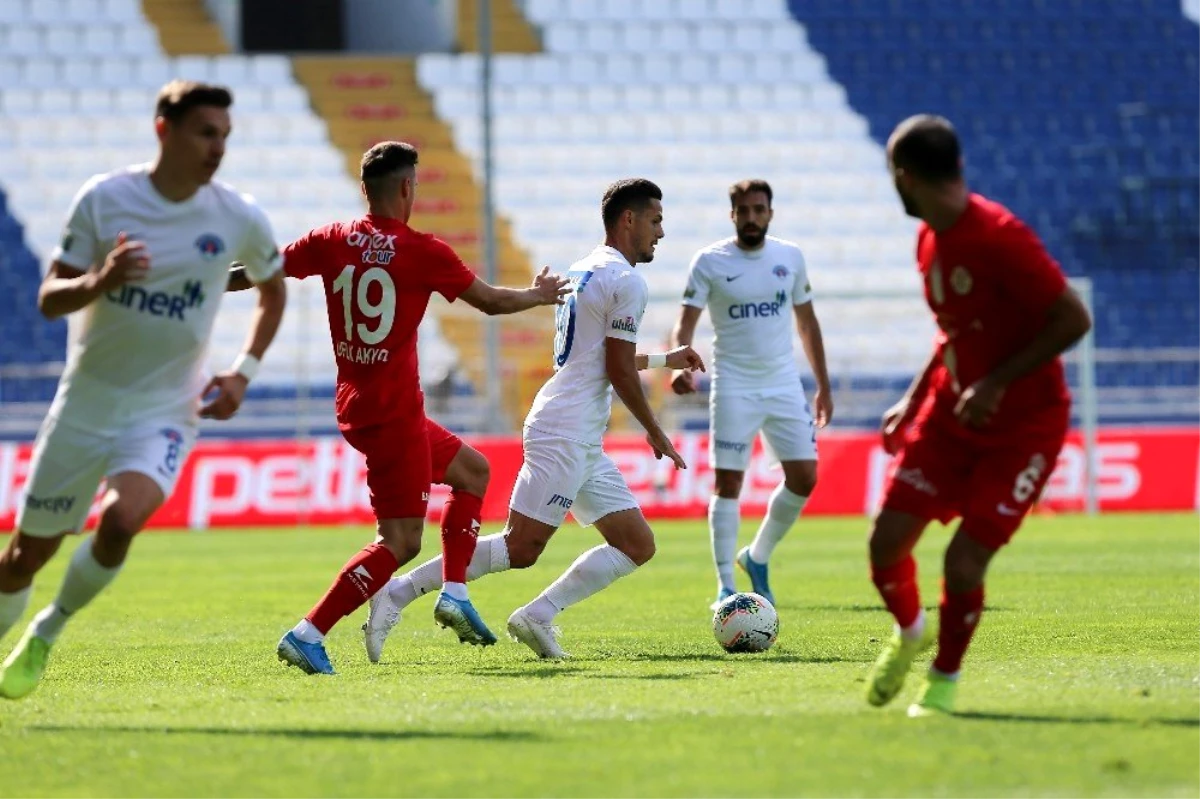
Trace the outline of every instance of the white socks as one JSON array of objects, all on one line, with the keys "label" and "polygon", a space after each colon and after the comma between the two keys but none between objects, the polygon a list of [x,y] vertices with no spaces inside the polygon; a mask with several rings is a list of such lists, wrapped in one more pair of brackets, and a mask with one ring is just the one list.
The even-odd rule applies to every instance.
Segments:
[{"label": "white socks", "polygon": [[454,599],[460,601],[464,601],[468,599],[469,594],[465,583],[455,582],[445,582],[442,588],[442,592]]},{"label": "white socks", "polygon": [[50,643],[55,642],[68,618],[91,602],[120,572],[121,567],[107,568],[97,562],[92,553],[93,537],[88,537],[73,553],[58,595],[52,604],[39,613],[34,620],[34,634]]},{"label": "white socks", "polygon": [[[442,588],[442,557],[438,556],[403,575],[391,579],[385,588],[394,602],[402,609],[420,596]],[[486,574],[509,570],[509,558],[505,533],[499,533],[479,538],[471,561],[468,566],[467,580],[474,580]]]},{"label": "white socks", "polygon": [[9,594],[0,592],[0,639],[13,627],[23,614],[28,605],[32,591],[32,585]]},{"label": "white socks", "polygon": [[919,641],[924,633],[926,622],[925,609],[921,609],[915,621],[909,627],[900,628],[897,624],[897,628],[903,640],[907,642],[914,642]]},{"label": "white socks", "polygon": [[749,548],[749,557],[758,564],[766,564],[777,545],[783,538],[798,518],[806,503],[808,498],[791,492],[782,481],[771,494],[767,512],[759,529]]},{"label": "white socks", "polygon": [[638,566],[624,553],[608,544],[604,544],[587,551],[576,560],[570,568],[526,607],[530,616],[541,623],[549,623],[557,613],[595,594],[620,578],[633,572]]},{"label": "white socks", "polygon": [[291,631],[301,642],[311,644],[319,643],[323,642],[325,636],[306,618],[300,621]]},{"label": "white socks", "polygon": [[735,499],[725,499],[714,495],[710,498],[708,514],[712,553],[717,572],[719,587],[735,591],[734,572],[734,564],[740,520],[739,500]]}]

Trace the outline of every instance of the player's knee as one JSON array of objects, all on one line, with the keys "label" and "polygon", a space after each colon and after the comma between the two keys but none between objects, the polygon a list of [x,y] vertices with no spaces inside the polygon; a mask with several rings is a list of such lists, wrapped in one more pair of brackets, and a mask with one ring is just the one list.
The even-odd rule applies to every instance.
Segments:
[{"label": "player's knee", "polygon": [[121,502],[110,504],[103,512],[97,529],[96,538],[106,546],[120,548],[127,548],[132,540],[142,528],[146,522],[145,514],[139,510]]},{"label": "player's knee", "polygon": [[943,567],[946,587],[950,592],[957,593],[973,590],[983,583],[989,563],[995,551],[988,546],[973,539],[970,535],[960,531],[954,538],[945,553]]},{"label": "player's knee", "polygon": [[986,571],[986,565],[970,559],[961,557],[953,558],[947,556],[944,565],[944,576],[946,589],[952,593],[960,593],[973,590],[982,584]]},{"label": "player's knee", "polygon": [[547,541],[542,539],[525,537],[517,537],[510,534],[508,538],[509,568],[518,569],[529,568],[536,563],[545,548]]},{"label": "player's knee", "polygon": [[31,543],[27,539],[22,543],[15,537],[0,555],[0,567],[8,578],[19,581],[27,581],[37,574],[54,555],[61,539],[48,540]]},{"label": "player's knee", "polygon": [[484,497],[490,481],[490,464],[482,454],[474,450],[470,450],[471,456],[465,463],[463,490],[478,497]]},{"label": "player's knee", "polygon": [[743,483],[743,473],[720,470],[714,475],[714,491],[720,499],[738,499],[740,495]]},{"label": "player's knee", "polygon": [[817,484],[817,473],[815,468],[813,469],[806,469],[795,475],[789,477],[785,482],[785,487],[794,494],[801,497],[806,497],[811,496]]},{"label": "player's knee", "polygon": [[635,564],[640,567],[649,561],[656,553],[656,545],[652,535],[643,539],[639,539],[625,544],[622,548],[622,552]]},{"label": "player's knee", "polygon": [[897,562],[906,554],[904,538],[898,535],[876,519],[868,538],[868,543],[870,562],[878,566],[890,566]]},{"label": "player's knee", "polygon": [[422,543],[420,537],[402,537],[386,544],[387,548],[391,551],[399,564],[404,564],[413,560],[420,554]]}]

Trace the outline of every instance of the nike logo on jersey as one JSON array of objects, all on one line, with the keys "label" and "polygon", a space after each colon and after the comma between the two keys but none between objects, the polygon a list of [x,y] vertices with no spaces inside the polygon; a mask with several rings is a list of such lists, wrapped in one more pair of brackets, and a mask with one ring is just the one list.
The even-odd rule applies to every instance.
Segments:
[{"label": "nike logo on jersey", "polygon": [[1009,506],[1004,503],[1000,503],[997,507],[997,512],[1002,515],[1007,516],[1014,516],[1018,515],[1020,511]]},{"label": "nike logo on jersey", "polygon": [[727,282],[733,282],[733,281],[738,279],[744,275],[737,275],[735,276],[728,276],[725,278]]}]

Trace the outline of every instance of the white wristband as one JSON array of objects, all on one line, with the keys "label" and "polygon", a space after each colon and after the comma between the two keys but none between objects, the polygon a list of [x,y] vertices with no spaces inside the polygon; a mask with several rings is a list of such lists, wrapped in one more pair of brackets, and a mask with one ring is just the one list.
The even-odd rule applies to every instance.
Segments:
[{"label": "white wristband", "polygon": [[647,355],[647,362],[648,368],[661,368],[666,366],[667,356],[665,353],[654,353]]},{"label": "white wristband", "polygon": [[242,352],[237,357],[233,363],[232,370],[246,378],[248,382],[252,381],[256,376],[260,363],[259,359],[248,353]]}]

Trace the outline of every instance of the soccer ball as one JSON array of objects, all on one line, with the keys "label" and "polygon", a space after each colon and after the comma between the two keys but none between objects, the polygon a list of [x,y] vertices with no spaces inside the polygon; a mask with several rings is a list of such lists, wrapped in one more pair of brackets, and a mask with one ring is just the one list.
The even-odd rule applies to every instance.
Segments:
[{"label": "soccer ball", "polygon": [[713,619],[714,636],[719,644],[729,653],[761,652],[767,650],[775,643],[778,633],[778,616],[771,604],[761,595],[754,593],[737,593],[728,597],[718,606]]}]

